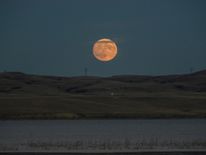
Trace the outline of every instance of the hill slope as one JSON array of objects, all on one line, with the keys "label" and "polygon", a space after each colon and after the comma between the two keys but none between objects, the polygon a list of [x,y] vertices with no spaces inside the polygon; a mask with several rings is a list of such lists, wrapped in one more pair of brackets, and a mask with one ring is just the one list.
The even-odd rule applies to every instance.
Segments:
[{"label": "hill slope", "polygon": [[44,76],[30,75],[18,72],[6,72],[0,73],[0,119],[68,119],[91,118],[151,118],[190,117],[206,117],[206,70],[191,74],[159,76],[146,76],[130,75],[114,76],[105,78],[99,77],[64,77]]}]

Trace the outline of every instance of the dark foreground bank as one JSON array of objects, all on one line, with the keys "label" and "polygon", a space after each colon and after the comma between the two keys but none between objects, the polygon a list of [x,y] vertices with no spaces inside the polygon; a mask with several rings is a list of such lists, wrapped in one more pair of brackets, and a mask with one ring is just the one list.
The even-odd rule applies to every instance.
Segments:
[{"label": "dark foreground bank", "polygon": [[183,152],[185,151],[181,152],[181,151],[179,152],[142,152],[124,153],[126,152],[122,153],[61,153],[63,152],[59,153],[54,153],[50,152],[52,153],[42,152],[43,153],[39,152],[34,153],[28,152],[22,152],[22,153],[20,152],[16,153],[18,152],[8,153],[0,153],[0,154],[5,155],[206,155],[206,151],[199,151],[195,152],[197,151]]}]

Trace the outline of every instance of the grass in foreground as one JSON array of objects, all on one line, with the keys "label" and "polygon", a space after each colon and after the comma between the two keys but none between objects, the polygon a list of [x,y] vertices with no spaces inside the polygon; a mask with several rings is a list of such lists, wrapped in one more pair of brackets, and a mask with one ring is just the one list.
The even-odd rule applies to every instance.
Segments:
[{"label": "grass in foreground", "polygon": [[143,93],[141,94],[120,96],[116,95],[116,96],[103,95],[98,96],[88,95],[69,95],[47,96],[32,96],[18,95],[6,96],[0,97],[0,119],[74,119],[113,118],[186,118],[184,117],[192,118],[202,118],[206,117],[206,95],[203,93],[181,93]]}]

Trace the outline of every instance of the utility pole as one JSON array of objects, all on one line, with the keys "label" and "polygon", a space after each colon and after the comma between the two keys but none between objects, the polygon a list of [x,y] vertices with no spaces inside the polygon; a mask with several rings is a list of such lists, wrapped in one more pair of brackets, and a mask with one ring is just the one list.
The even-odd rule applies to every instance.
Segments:
[{"label": "utility pole", "polygon": [[84,69],[84,75],[87,76],[88,70],[86,66]]},{"label": "utility pole", "polygon": [[190,73],[193,73],[193,68],[191,66],[190,71]]}]

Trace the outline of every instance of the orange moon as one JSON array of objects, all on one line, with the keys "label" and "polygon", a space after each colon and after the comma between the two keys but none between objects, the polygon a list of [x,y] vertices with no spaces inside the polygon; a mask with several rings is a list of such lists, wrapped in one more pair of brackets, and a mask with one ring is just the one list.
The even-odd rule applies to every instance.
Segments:
[{"label": "orange moon", "polygon": [[93,48],[93,54],[96,59],[102,61],[110,61],[116,57],[117,53],[117,46],[114,41],[113,41],[109,39],[103,38],[105,39],[101,39],[94,43]]}]

